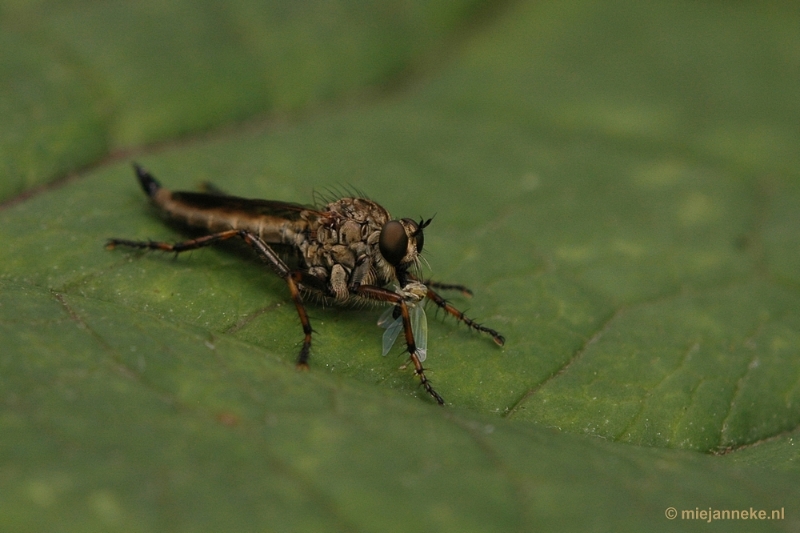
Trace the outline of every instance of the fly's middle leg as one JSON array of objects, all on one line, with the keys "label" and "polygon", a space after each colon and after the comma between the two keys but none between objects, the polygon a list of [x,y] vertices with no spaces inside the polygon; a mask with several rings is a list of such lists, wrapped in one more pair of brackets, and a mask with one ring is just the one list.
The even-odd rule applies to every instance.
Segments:
[{"label": "fly's middle leg", "polygon": [[255,234],[245,230],[229,230],[175,243],[152,241],[138,241],[123,239],[109,239],[106,245],[108,249],[112,249],[119,245],[142,249],[158,250],[179,253],[209,246],[215,243],[238,237],[255,250],[259,257],[273,269],[280,277],[286,281],[289,288],[291,297],[297,310],[304,333],[303,345],[298,356],[297,365],[299,369],[308,369],[308,363],[313,331],[300,292],[300,287],[307,275],[299,271],[290,270],[270,246]]},{"label": "fly's middle leg", "polygon": [[313,331],[300,293],[299,286],[303,279],[303,273],[296,271],[291,271],[285,278],[289,287],[291,297],[296,307],[302,326],[304,334],[304,338],[303,345],[298,356],[297,363],[298,369],[305,370],[309,368],[308,363]]}]

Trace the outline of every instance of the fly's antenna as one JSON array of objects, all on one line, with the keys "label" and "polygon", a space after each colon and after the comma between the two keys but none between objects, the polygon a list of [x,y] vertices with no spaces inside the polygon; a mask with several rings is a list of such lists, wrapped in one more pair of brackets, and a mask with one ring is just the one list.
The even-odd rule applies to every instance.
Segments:
[{"label": "fly's antenna", "polygon": [[141,186],[144,191],[150,198],[154,198],[161,187],[160,183],[146,170],[141,166],[134,162],[133,165]]},{"label": "fly's antenna", "polygon": [[422,217],[421,216],[420,220],[417,224],[417,228],[411,236],[415,236],[421,234],[423,229],[429,226],[435,216],[435,213],[434,216],[426,220]]}]

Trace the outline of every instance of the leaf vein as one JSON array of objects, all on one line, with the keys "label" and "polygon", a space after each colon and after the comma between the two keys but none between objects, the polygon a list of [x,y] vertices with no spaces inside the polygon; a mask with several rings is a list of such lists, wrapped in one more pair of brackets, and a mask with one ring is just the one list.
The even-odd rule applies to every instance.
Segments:
[{"label": "leaf vein", "polygon": [[583,345],[575,352],[571,358],[567,361],[556,371],[546,378],[540,383],[529,389],[503,416],[506,418],[511,418],[525,402],[543,387],[566,372],[575,362],[581,359],[590,346],[594,344],[609,330],[611,326],[628,307],[622,306],[609,316],[605,322],[601,324],[595,333],[583,343]]}]

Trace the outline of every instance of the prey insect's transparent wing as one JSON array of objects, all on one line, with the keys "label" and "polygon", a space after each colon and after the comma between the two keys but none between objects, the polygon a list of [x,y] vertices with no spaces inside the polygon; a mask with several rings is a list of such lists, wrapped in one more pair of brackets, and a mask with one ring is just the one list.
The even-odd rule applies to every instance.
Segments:
[{"label": "prey insect's transparent wing", "polygon": [[420,303],[410,310],[410,317],[414,339],[417,350],[416,352],[420,362],[424,362],[427,355],[427,319],[422,304]]},{"label": "prey insect's transparent wing", "polygon": [[[424,361],[427,355],[427,319],[422,304],[411,306],[409,312],[414,340],[417,349],[416,353],[421,363]],[[381,316],[378,321],[378,325],[386,330],[383,336],[382,353],[383,356],[387,355],[403,328],[403,323],[402,316],[393,319],[394,307],[390,307]]]},{"label": "prey insect's transparent wing", "polygon": [[392,316],[395,308],[394,307],[390,307],[382,314],[378,321],[378,326],[386,329],[386,330],[383,336],[382,355],[386,356],[394,344],[396,339],[403,327],[402,316],[398,316],[395,320]]}]

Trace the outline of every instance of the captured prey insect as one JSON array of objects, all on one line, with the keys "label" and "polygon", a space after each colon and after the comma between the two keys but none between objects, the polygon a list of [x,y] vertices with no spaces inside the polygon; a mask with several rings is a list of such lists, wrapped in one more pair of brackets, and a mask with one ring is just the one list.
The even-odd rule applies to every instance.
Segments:
[{"label": "captured prey insect", "polygon": [[[410,310],[409,312],[414,341],[417,349],[416,353],[420,362],[424,362],[427,356],[427,319],[421,302],[426,295],[427,289],[423,284],[416,282],[410,282],[405,288],[396,290],[403,298]],[[379,319],[378,325],[386,330],[383,337],[382,355],[386,357],[403,327],[403,318],[396,307],[391,307],[385,311]]]},{"label": "captured prey insect", "polygon": [[[203,236],[177,243],[110,239],[106,248],[113,249],[116,245],[181,253],[235,238],[241,239],[286,282],[301,322],[304,338],[297,361],[298,368],[307,369],[313,332],[303,300],[303,295],[317,296],[325,302],[339,304],[372,302],[392,304],[378,324],[386,329],[383,340],[383,354],[387,353],[402,329],[410,361],[424,389],[441,405],[445,403],[427,378],[422,364],[427,354],[427,324],[422,304],[426,298],[470,328],[490,335],[495,343],[502,346],[506,339],[496,331],[473,321],[438,294],[434,289],[457,290],[469,295],[470,291],[463,286],[424,281],[419,277],[419,260],[424,244],[424,230],[432,220],[392,219],[388,211],[373,201],[360,197],[345,197],[314,207],[278,201],[242,198],[221,193],[174,192],[165,188],[146,170],[134,163],[134,168],[141,186],[152,202],[167,218],[186,227],[208,232]],[[385,288],[394,283],[394,290]]]}]

